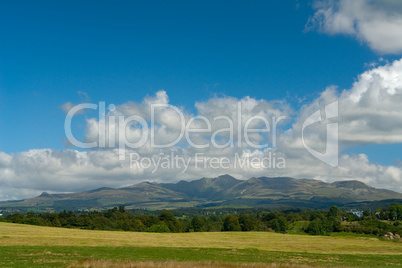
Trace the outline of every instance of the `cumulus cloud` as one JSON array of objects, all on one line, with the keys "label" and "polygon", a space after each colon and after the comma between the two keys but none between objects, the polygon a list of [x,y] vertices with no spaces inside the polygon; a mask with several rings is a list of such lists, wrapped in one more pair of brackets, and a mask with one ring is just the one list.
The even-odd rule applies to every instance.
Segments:
[{"label": "cumulus cloud", "polygon": [[[371,163],[366,155],[341,155],[339,167],[333,168],[321,162],[304,152],[298,152],[293,155],[278,151],[271,155],[271,161],[280,161],[280,156],[286,160],[284,168],[273,167],[269,168],[268,159],[263,163],[255,162],[251,164],[251,159],[264,157],[269,158],[271,150],[259,151],[244,150],[236,156],[236,149],[226,149],[219,154],[212,152],[206,152],[196,159],[190,150],[178,150],[167,154],[139,155],[130,167],[129,157],[124,161],[119,161],[117,152],[109,151],[80,152],[75,150],[56,151],[47,149],[40,149],[13,155],[9,166],[0,170],[0,200],[28,198],[39,195],[42,191],[55,192],[74,192],[98,188],[104,186],[117,188],[130,185],[144,181],[167,182],[176,182],[180,180],[191,180],[203,177],[212,177],[228,173],[240,179],[245,179],[255,176],[289,176],[297,178],[309,178],[322,180],[327,182],[356,179],[375,187],[385,188],[402,192],[401,181],[402,170],[398,167],[392,166],[384,166]],[[172,167],[163,167],[162,160],[167,158],[170,166],[176,156],[187,161],[187,165],[180,162]],[[218,159],[226,158],[231,163],[227,165],[210,164],[214,157]],[[139,162],[147,157],[156,163],[146,162]],[[133,150],[126,153],[138,153]]]},{"label": "cumulus cloud", "polygon": [[359,40],[367,43],[372,49],[381,53],[402,53],[402,2],[397,0],[376,1],[370,0],[339,0],[341,1],[328,0],[324,1],[316,1],[313,6],[316,11],[314,15],[310,17],[306,25],[306,30],[311,30],[316,29],[321,32],[329,34],[344,34],[354,36]]},{"label": "cumulus cloud", "polygon": [[[122,187],[146,180],[161,182],[170,182],[216,176],[227,173],[243,180],[255,176],[289,176],[297,178],[313,178],[330,182],[340,180],[356,179],[375,187],[385,188],[402,192],[402,170],[400,166],[388,166],[371,163],[366,154],[350,155],[340,153],[338,166],[332,167],[312,156],[306,149],[303,143],[325,154],[328,146],[327,125],[336,122],[339,126],[339,144],[341,151],[351,145],[367,144],[402,143],[402,115],[401,111],[402,95],[402,60],[381,66],[375,67],[359,75],[350,89],[340,90],[334,86],[327,87],[315,100],[294,112],[286,101],[270,100],[260,100],[248,97],[238,99],[230,96],[212,98],[202,102],[195,102],[195,114],[188,112],[185,107],[177,107],[177,111],[168,106],[161,106],[152,120],[151,108],[153,104],[171,105],[168,95],[165,91],[159,91],[153,96],[147,96],[140,102],[127,102],[116,106],[106,112],[103,118],[87,118],[86,140],[99,140],[99,126],[105,124],[106,147],[88,151],[40,149],[13,154],[0,152],[0,200],[25,198],[37,195],[42,191],[57,192],[71,192],[92,189],[104,186],[113,187]],[[191,132],[172,145],[165,148],[154,148],[149,138],[144,145],[138,148],[124,147],[125,160],[119,160],[119,140],[110,136],[114,131],[117,138],[119,131],[127,133],[127,139],[133,142],[144,134],[140,125],[134,122],[121,128],[118,119],[120,115],[124,120],[133,115],[142,116],[150,128],[155,127],[155,143],[164,144],[174,139],[183,126],[180,120],[184,118],[184,123],[191,129],[208,130],[204,132]],[[303,129],[303,125],[310,116],[318,111],[323,115],[326,106],[334,101],[338,103],[339,114],[337,118],[326,118]],[[247,122],[254,116],[267,119],[250,121],[248,125],[250,129],[262,129],[269,126],[270,132],[257,131],[249,133],[249,140],[254,144],[268,144],[268,147],[256,148],[247,143],[244,134]],[[189,143],[188,137],[195,144],[209,144],[209,146],[198,148]],[[276,131],[273,128],[273,122],[282,116],[287,118],[278,122]],[[227,159],[228,164],[215,164],[223,159]],[[275,147],[273,144],[273,132],[277,134]],[[250,163],[253,158],[265,161]],[[216,141],[219,146],[212,144],[212,138]],[[115,141],[115,146],[111,146],[110,140]],[[182,113],[182,118],[176,112]],[[210,122],[209,129],[206,122]]]},{"label": "cumulus cloud", "polygon": [[[248,132],[247,137],[243,135],[245,128],[250,129],[274,128],[274,124],[282,125],[286,118],[289,118],[292,111],[288,104],[283,101],[275,101],[259,100],[248,97],[240,99],[229,97],[216,97],[204,102],[195,102],[196,114],[186,112],[184,108],[171,105],[166,92],[161,90],[153,97],[147,96],[141,103],[131,102],[116,106],[114,110],[107,113],[103,119],[89,118],[87,121],[86,142],[99,140],[99,133],[105,137],[107,147],[111,142],[115,147],[127,139],[127,144],[136,145],[144,135],[148,137],[147,141],[137,149],[143,153],[150,153],[157,152],[151,142],[162,147],[171,143],[175,146],[187,147],[189,145],[206,145],[210,149],[215,141],[218,144],[234,144],[238,147],[247,147],[246,137],[251,144],[259,144],[268,138],[272,141],[271,133]],[[132,121],[127,120],[133,115],[140,117]],[[106,129],[99,132],[100,125],[104,125]],[[239,140],[239,131],[241,135]]]},{"label": "cumulus cloud", "polygon": [[300,122],[309,114],[318,108],[320,104],[330,103],[335,100],[339,100],[339,140],[345,144],[375,144],[398,143],[402,143],[402,116],[401,112],[402,94],[402,59],[367,71],[360,75],[352,87],[339,93],[335,87],[330,87],[317,99],[310,105],[303,110]]}]

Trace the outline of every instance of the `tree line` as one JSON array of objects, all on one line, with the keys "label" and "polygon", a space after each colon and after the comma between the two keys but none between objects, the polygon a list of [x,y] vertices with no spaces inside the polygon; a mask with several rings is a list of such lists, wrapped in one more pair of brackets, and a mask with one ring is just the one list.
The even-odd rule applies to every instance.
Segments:
[{"label": "tree line", "polygon": [[143,213],[143,216],[128,210],[123,206],[116,207],[105,211],[96,211],[85,213],[66,211],[55,213],[48,212],[37,214],[30,212],[24,214],[16,213],[0,218],[1,221],[33,225],[100,230],[113,230],[147,232],[207,232],[230,231],[272,231],[286,233],[299,222],[303,223],[299,230],[312,235],[328,235],[333,232],[349,232],[379,235],[383,235],[389,232],[401,234],[402,204],[394,204],[387,208],[371,213],[365,211],[362,218],[333,206],[328,211],[310,210],[301,211],[297,210],[279,211],[273,212],[261,210],[251,210],[241,213],[231,213],[224,215],[204,213],[199,212],[196,214],[178,210],[172,211],[163,210],[154,215],[150,213]]}]

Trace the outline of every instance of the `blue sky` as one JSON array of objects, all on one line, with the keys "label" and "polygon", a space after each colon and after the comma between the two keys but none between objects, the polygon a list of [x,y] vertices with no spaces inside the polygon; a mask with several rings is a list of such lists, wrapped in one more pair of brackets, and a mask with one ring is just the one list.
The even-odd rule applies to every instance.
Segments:
[{"label": "blue sky", "polygon": [[[380,66],[385,66],[401,58],[402,46],[395,36],[400,36],[399,31],[390,37],[377,34],[388,30],[367,32],[367,21],[379,27],[385,23],[399,27],[398,22],[384,19],[390,11],[398,18],[402,13],[399,4],[378,7],[369,1],[358,0],[365,9],[353,10],[348,0],[334,1],[255,1],[22,1],[0,1],[0,151],[12,157],[30,150],[50,149],[63,152],[66,148],[64,126],[65,112],[59,107],[68,102],[74,103],[103,101],[119,105],[132,101],[140,103],[145,97],[153,96],[162,90],[166,92],[171,103],[191,113],[196,113],[195,103],[202,103],[212,99],[230,97],[241,99],[247,96],[257,100],[281,100],[291,107],[294,123],[305,107],[316,101],[329,85],[338,85],[337,94],[353,88],[360,75]],[[363,144],[355,141],[342,148],[345,155],[351,156],[363,153],[368,155],[370,163],[388,166],[399,165],[401,144],[398,140],[373,139]],[[83,139],[88,126],[86,120],[94,114],[86,114],[73,121],[77,136]],[[345,10],[353,11],[351,17],[339,22]],[[322,17],[326,9],[335,11]],[[373,20],[360,20],[363,15]]]},{"label": "blue sky", "polygon": [[64,148],[64,114],[59,108],[65,101],[79,102],[81,98],[77,91],[86,92],[92,102],[104,101],[117,104],[132,100],[136,101],[161,89],[165,89],[174,105],[183,105],[191,109],[195,101],[205,100],[217,94],[227,95],[241,98],[246,95],[259,99],[285,99],[297,105],[298,98],[310,100],[315,97],[329,85],[338,85],[341,89],[350,87],[356,76],[366,69],[364,64],[378,60],[379,55],[349,37],[324,35],[314,32],[304,33],[304,27],[308,18],[313,12],[311,5],[303,4],[296,8],[296,1],[217,1],[203,2],[175,1],[169,4],[165,1],[120,1],[116,4],[109,1],[68,1],[62,2],[46,1],[40,2],[3,1],[0,5],[0,34],[2,38],[0,45],[0,65],[1,113],[1,131],[0,150],[12,153],[34,148]]}]

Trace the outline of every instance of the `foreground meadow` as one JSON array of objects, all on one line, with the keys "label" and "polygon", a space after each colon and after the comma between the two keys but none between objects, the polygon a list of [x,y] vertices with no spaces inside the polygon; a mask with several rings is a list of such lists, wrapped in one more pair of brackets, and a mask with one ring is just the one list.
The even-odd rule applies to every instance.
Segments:
[{"label": "foreground meadow", "polygon": [[106,231],[96,231],[35,226],[5,223],[0,223],[0,267],[16,267],[71,266],[96,267],[104,265],[106,267],[115,266],[138,267],[141,263],[142,267],[157,266],[177,266],[177,264],[194,266],[195,263],[200,267],[216,265],[220,266],[233,264],[237,266],[241,263],[268,263],[302,265],[327,266],[389,266],[396,267],[402,265],[402,242],[384,241],[374,237],[338,236],[314,236],[281,234],[266,232],[177,233],[171,234]]}]

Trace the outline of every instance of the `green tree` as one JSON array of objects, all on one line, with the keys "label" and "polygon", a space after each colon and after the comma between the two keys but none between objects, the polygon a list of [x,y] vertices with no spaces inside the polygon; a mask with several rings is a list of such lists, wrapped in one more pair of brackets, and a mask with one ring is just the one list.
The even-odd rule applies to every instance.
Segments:
[{"label": "green tree", "polygon": [[334,206],[331,207],[328,212],[327,217],[331,217],[338,218],[340,213],[340,212],[338,207],[334,205]]},{"label": "green tree", "polygon": [[204,222],[200,216],[198,215],[197,215],[193,217],[190,223],[189,229],[191,229],[195,232],[201,232],[203,230]]},{"label": "green tree", "polygon": [[156,224],[144,230],[147,232],[151,232],[164,233],[169,233],[170,231],[169,227],[167,225],[163,224]]},{"label": "green tree", "polygon": [[308,226],[306,230],[307,233],[311,235],[324,235],[326,234],[321,220],[317,219],[311,221]]},{"label": "green tree", "polygon": [[165,210],[163,211],[162,211],[159,217],[159,220],[164,222],[168,227],[171,232],[175,232],[175,233],[183,231],[182,230],[182,226],[180,222],[177,219],[170,211]]},{"label": "green tree", "polygon": [[223,227],[224,227],[224,231],[241,231],[241,227],[239,221],[239,217],[236,215],[232,215],[230,214],[225,217]]},{"label": "green tree", "polygon": [[242,231],[251,231],[255,229],[255,225],[253,220],[251,219],[249,215],[245,214],[241,214],[239,217],[239,222]]},{"label": "green tree", "polygon": [[18,223],[22,222],[23,218],[24,220],[24,215],[20,213],[14,213],[16,214],[7,215],[5,218],[6,220],[14,223]]},{"label": "green tree", "polygon": [[275,219],[270,222],[269,227],[276,232],[280,232],[280,228],[279,223],[277,219]]},{"label": "green tree", "polygon": [[389,218],[392,220],[402,220],[402,205],[400,204],[394,203],[388,208],[389,212]]},{"label": "green tree", "polygon": [[125,213],[126,212],[125,207],[124,205],[120,205],[118,209],[120,211],[118,212]]},{"label": "green tree", "polygon": [[286,232],[286,231],[288,228],[288,223],[286,218],[282,216],[277,219],[279,227],[279,231],[282,232]]}]

